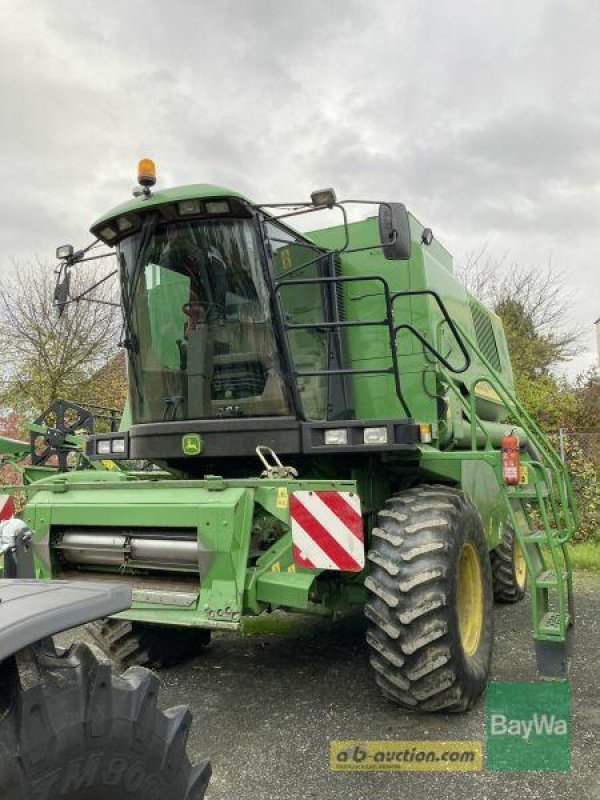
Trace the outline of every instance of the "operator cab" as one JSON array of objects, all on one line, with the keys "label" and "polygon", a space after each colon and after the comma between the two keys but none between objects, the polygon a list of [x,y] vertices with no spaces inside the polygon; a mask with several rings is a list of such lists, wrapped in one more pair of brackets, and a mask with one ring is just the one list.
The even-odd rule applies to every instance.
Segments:
[{"label": "operator cab", "polygon": [[[255,219],[227,217],[165,220],[152,213],[144,222],[140,231],[125,238],[117,245],[121,267],[131,369],[135,385],[131,397],[132,416],[136,423],[251,416],[279,416],[293,413],[285,384],[273,326],[269,290],[266,284]],[[212,202],[220,207],[228,207],[227,201]]]},{"label": "operator cab", "polygon": [[[127,348],[129,352],[131,413],[134,425],[185,420],[298,416],[316,420],[353,417],[348,381],[339,376],[325,376],[333,350],[338,363],[341,359],[339,332],[326,331],[318,325],[338,314],[331,308],[333,289],[312,282],[336,273],[333,256],[237,194],[217,187],[198,185],[151,194],[152,162],[145,160],[140,164],[141,201],[126,204],[110,212],[92,227],[92,232],[108,245],[117,247]],[[303,377],[299,391],[289,375],[290,347],[295,367],[319,373]],[[275,284],[289,278],[310,281],[292,291]],[[286,332],[281,329],[282,316],[286,324],[312,326]],[[329,193],[321,201],[329,203]],[[279,303],[281,314],[274,313]]]},{"label": "operator cab", "polygon": [[[381,294],[381,278],[365,276],[348,277],[343,274],[340,252],[350,253],[347,214],[330,189],[312,194],[311,203],[278,205],[278,213],[223,188],[202,184],[151,192],[155,179],[153,162],[141,161],[136,198],[108,212],[90,228],[100,241],[116,250],[128,361],[131,426],[123,445],[108,450],[122,458],[143,458],[196,475],[223,458],[253,457],[259,443],[289,455],[330,450],[331,441],[339,445],[336,452],[414,447],[418,436],[411,419],[403,419],[397,363],[387,350],[394,347],[393,322],[388,302],[379,319],[365,324],[382,326],[383,357],[371,367],[354,366],[348,355],[347,326],[365,325],[362,321],[346,321],[344,280],[358,281]],[[406,260],[410,254],[410,234],[407,212],[402,204],[381,204],[366,249],[383,259]],[[353,377],[378,374],[400,411],[386,420],[384,429],[376,418],[377,441],[369,441],[357,416]],[[336,206],[344,214],[339,246],[323,247],[286,225],[282,218]],[[98,458],[102,450],[91,440],[87,453]],[[190,455],[201,455],[203,464],[192,465]],[[328,436],[331,429],[343,426],[343,435]]]}]

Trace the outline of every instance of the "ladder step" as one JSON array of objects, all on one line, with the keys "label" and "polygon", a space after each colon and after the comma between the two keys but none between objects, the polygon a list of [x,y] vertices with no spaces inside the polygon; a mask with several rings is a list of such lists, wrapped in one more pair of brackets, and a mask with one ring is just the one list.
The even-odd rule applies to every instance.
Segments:
[{"label": "ladder step", "polygon": [[523,540],[526,544],[545,543],[549,543],[549,538],[546,532],[539,532],[537,533],[529,533],[523,535]]},{"label": "ladder step", "polygon": [[539,573],[535,578],[535,582],[536,586],[550,588],[557,587],[559,582],[557,574],[552,570],[546,570]]},{"label": "ladder step", "polygon": [[[559,612],[546,612],[540,621],[539,626],[539,632],[544,635],[561,635],[561,627],[560,622],[561,618]],[[565,629],[569,624],[569,616],[566,612],[564,616],[565,622],[564,620]]]},{"label": "ladder step", "polygon": [[546,531],[538,531],[534,533],[523,533],[523,539],[525,543],[545,543],[549,544],[553,543],[558,547],[561,545],[556,540],[564,535],[562,531],[558,529],[550,529]]},{"label": "ladder step", "polygon": [[541,544],[539,543],[553,544],[557,547],[561,547],[563,545],[557,540],[565,534],[553,527],[550,531],[537,531],[534,533],[523,533],[523,541],[527,544]]},{"label": "ladder step", "polygon": [[508,490],[508,496],[511,498],[517,497],[522,498],[536,499],[537,495],[535,491],[531,489],[519,489],[515,487]]}]

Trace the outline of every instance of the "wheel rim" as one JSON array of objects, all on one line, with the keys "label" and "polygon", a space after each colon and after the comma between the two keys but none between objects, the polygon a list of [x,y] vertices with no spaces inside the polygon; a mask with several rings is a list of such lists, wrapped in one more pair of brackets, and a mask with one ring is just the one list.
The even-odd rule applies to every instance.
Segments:
[{"label": "wheel rim", "polygon": [[476,652],[480,641],[483,626],[484,604],[481,569],[479,557],[475,547],[470,543],[465,543],[462,548],[459,561],[458,584],[458,614],[459,630],[462,646],[466,655],[471,656]]},{"label": "wheel rim", "polygon": [[521,590],[525,588],[527,577],[527,566],[522,548],[519,542],[515,540],[514,549],[514,562],[515,578],[518,588]]}]

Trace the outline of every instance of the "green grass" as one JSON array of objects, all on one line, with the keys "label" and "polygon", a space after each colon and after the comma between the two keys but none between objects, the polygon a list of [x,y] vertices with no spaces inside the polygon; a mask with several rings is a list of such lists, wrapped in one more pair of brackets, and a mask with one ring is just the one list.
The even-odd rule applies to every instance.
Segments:
[{"label": "green grass", "polygon": [[569,544],[568,548],[571,559],[573,569],[578,570],[600,570],[600,543],[592,542]]}]

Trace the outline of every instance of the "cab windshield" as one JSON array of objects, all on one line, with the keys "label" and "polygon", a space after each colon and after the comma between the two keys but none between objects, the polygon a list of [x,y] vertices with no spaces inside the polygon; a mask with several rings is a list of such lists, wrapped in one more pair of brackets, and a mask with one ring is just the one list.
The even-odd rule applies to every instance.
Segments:
[{"label": "cab windshield", "polygon": [[254,220],[226,219],[165,223],[149,218],[140,232],[122,241],[119,246],[122,274],[123,300],[129,349],[132,414],[134,423],[205,418],[288,415],[291,411],[275,340],[268,286],[265,282]]}]

